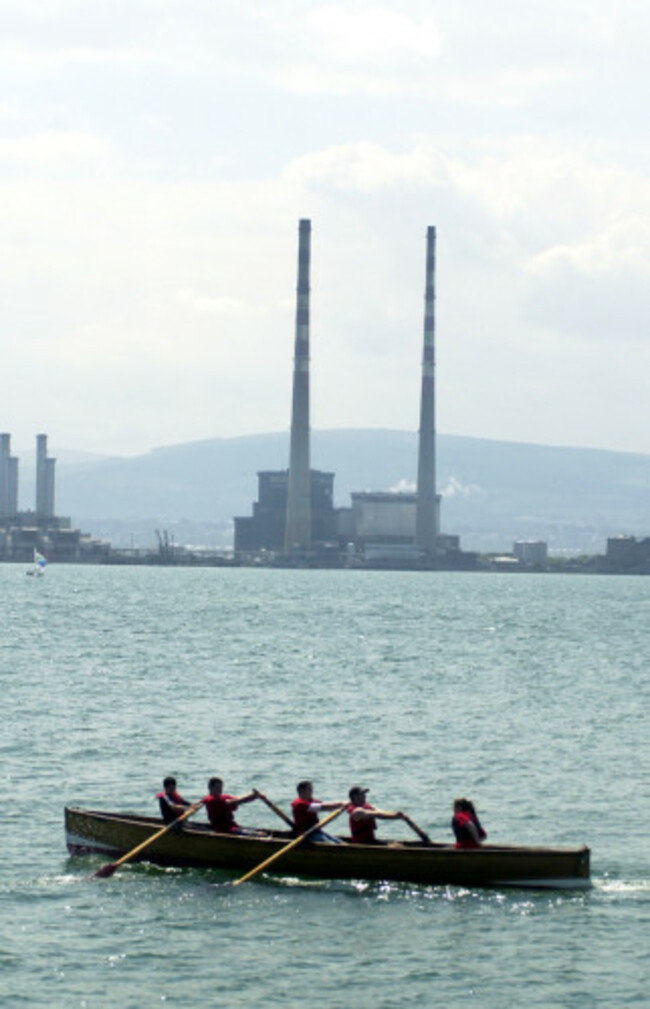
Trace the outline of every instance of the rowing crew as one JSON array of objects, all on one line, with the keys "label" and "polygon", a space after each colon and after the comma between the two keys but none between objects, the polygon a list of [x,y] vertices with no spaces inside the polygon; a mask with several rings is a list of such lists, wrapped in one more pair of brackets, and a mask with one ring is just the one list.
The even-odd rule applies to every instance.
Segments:
[{"label": "rowing crew", "polygon": [[[356,785],[350,788],[347,802],[321,801],[313,796],[313,782],[305,779],[297,784],[297,795],[291,803],[292,821],[257,789],[239,796],[224,793],[222,778],[212,776],[208,782],[208,793],[201,801],[205,808],[210,825],[215,832],[224,833],[258,835],[259,831],[241,826],[236,822],[234,814],[238,807],[261,798],[288,823],[297,837],[308,832],[312,840],[338,844],[344,843],[341,839],[327,833],[319,828],[319,812],[347,807],[351,842],[359,844],[380,844],[376,836],[377,820],[404,820],[416,827],[403,812],[382,810],[369,803],[366,797],[369,789]],[[454,801],[452,823],[457,848],[478,848],[487,835],[479,820],[472,802],[462,798]],[[163,780],[163,791],[157,795],[163,820],[166,824],[174,822],[191,804],[178,793],[176,778],[169,776]],[[428,837],[416,828],[424,840]]]}]

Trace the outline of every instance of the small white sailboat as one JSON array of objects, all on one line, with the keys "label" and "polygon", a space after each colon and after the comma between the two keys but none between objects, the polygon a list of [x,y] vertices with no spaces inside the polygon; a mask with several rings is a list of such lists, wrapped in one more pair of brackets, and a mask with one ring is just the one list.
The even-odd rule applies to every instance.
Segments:
[{"label": "small white sailboat", "polygon": [[47,562],[46,558],[41,553],[34,549],[33,567],[25,572],[29,576],[39,577],[43,576]]}]

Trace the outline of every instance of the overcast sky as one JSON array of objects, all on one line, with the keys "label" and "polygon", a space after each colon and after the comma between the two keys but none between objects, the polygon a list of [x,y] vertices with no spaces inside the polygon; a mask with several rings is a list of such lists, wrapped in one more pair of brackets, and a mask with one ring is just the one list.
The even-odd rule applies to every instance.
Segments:
[{"label": "overcast sky", "polygon": [[383,0],[235,0],[0,0],[0,430],[11,432],[13,451],[32,446],[36,432],[48,432],[51,447],[131,455],[161,445],[289,428],[299,217],[312,219],[312,427],[418,428],[426,226],[437,226],[437,425],[441,433],[650,453],[650,142],[648,129],[650,6],[634,0]]}]

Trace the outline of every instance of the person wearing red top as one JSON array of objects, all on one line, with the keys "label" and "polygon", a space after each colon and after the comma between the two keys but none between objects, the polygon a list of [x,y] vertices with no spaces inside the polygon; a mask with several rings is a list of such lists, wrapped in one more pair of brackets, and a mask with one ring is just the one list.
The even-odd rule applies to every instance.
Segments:
[{"label": "person wearing red top", "polygon": [[162,818],[165,824],[173,823],[185,810],[190,804],[176,790],[176,780],[173,776],[169,776],[164,779],[163,784],[164,791],[157,794],[156,798],[158,799]]},{"label": "person wearing red top", "polygon": [[[343,804],[339,802],[324,802],[313,797],[313,783],[307,780],[297,783],[297,797],[291,802],[294,825],[294,834],[301,835],[319,823],[318,813],[322,810],[327,811],[336,809]],[[330,835],[321,829],[315,829],[310,835],[310,839],[316,841],[323,841],[329,843],[342,843],[339,838]]]},{"label": "person wearing red top", "polygon": [[352,842],[358,844],[376,844],[381,843],[376,837],[377,819],[393,820],[402,818],[402,812],[382,811],[366,801],[366,795],[369,789],[354,785],[349,791],[350,804],[348,805],[349,823]]},{"label": "person wearing red top", "polygon": [[480,822],[472,802],[465,798],[456,798],[453,804],[453,814],[451,825],[456,839],[455,848],[460,849],[479,849],[483,841],[487,838],[487,834]]},{"label": "person wearing red top", "polygon": [[234,812],[240,805],[245,804],[259,798],[259,792],[255,789],[250,793],[240,796],[229,795],[223,792],[223,780],[218,777],[211,777],[208,782],[208,795],[202,799],[213,831],[220,833],[232,833],[239,834],[248,832],[247,828],[242,828],[235,821]]}]

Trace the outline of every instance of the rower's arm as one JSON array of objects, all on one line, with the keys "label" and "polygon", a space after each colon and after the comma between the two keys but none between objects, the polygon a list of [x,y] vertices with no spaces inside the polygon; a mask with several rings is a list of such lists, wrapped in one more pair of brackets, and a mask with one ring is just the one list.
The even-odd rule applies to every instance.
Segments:
[{"label": "rower's arm", "polygon": [[228,802],[229,806],[236,806],[248,803],[256,799],[260,798],[260,793],[256,790],[251,791],[253,792],[240,796],[236,797]]},{"label": "rower's arm", "polygon": [[393,819],[401,819],[403,815],[399,812],[387,811],[375,808],[367,809],[359,807],[352,811],[351,815],[353,820],[360,820],[373,818],[390,820]]}]

